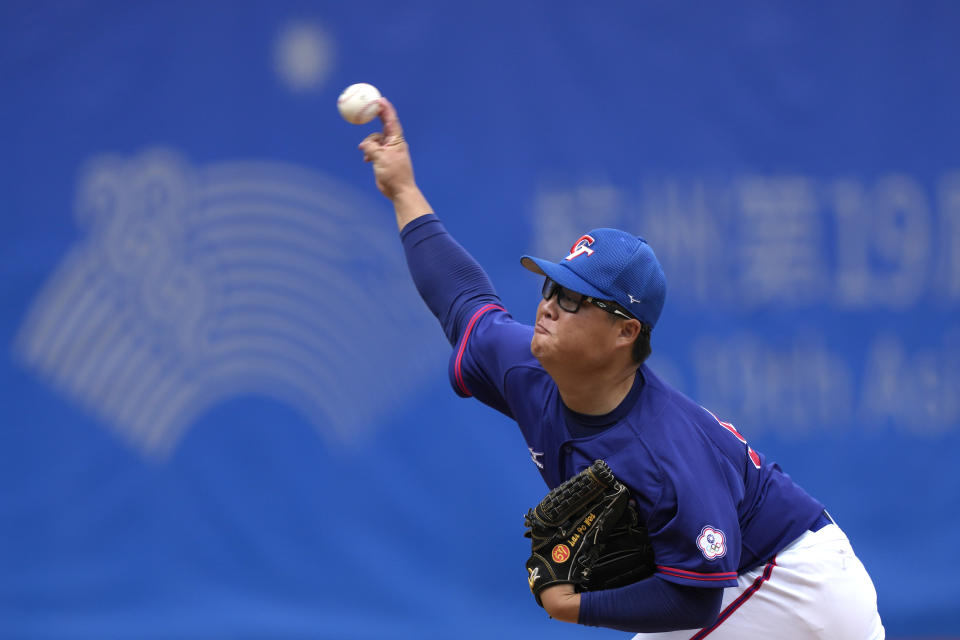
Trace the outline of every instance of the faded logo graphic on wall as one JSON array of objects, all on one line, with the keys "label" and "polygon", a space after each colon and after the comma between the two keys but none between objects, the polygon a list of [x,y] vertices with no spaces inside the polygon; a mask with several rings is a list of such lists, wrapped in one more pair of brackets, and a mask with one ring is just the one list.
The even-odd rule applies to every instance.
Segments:
[{"label": "faded logo graphic on wall", "polygon": [[15,354],[30,369],[113,428],[148,457],[166,456],[191,423],[219,402],[248,393],[270,397],[295,407],[326,436],[339,441],[355,439],[442,362],[442,339],[408,278],[391,215],[348,187],[305,168],[267,162],[225,162],[197,168],[170,150],[151,150],[134,157],[97,157],[80,172],[75,210],[84,233],[36,297],[15,342]]}]

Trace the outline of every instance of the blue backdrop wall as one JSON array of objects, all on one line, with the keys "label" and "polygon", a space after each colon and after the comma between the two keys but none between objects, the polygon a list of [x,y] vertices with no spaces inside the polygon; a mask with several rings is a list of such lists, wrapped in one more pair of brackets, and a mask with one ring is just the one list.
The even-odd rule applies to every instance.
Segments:
[{"label": "blue backdrop wall", "polygon": [[419,182],[450,230],[482,262],[515,317],[532,320],[540,282],[517,264],[522,252],[560,257],[580,234],[596,226],[622,226],[647,237],[664,263],[669,283],[667,306],[654,336],[653,368],[737,428],[831,509],[873,575],[890,636],[960,634],[960,592],[949,563],[960,525],[960,316],[960,94],[955,67],[960,54],[960,8],[949,2],[483,2],[16,2],[0,4],[0,569],[0,636],[14,638],[348,638],[627,637],[549,621],[526,591],[522,515],[545,491],[516,428],[500,415],[454,395],[446,381],[447,344],[407,278],[390,205],[379,196],[355,146],[375,125],[353,126],[338,118],[335,98],[348,83],[373,82],[397,105],[413,150]]}]

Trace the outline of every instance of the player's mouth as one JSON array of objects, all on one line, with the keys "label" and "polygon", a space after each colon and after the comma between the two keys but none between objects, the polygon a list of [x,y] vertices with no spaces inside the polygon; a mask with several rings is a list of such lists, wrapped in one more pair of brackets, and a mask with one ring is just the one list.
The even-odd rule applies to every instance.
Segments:
[{"label": "player's mouth", "polygon": [[542,324],[538,322],[535,326],[535,333],[541,334],[545,334],[545,335],[550,333]]}]

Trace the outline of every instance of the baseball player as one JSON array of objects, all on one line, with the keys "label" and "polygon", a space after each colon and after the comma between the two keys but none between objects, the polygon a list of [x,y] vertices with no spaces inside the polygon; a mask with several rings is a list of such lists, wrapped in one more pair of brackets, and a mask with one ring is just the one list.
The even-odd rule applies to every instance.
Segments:
[{"label": "baseball player", "polygon": [[394,107],[381,98],[382,133],[371,134],[358,146],[373,167],[377,188],[392,201],[409,269],[421,296],[441,324],[453,348],[448,377],[459,396],[474,397],[518,422],[533,460],[549,488],[556,487],[601,458],[626,487],[649,535],[656,566],[655,574],[622,587],[578,593],[572,584],[553,584],[537,594],[548,615],[562,621],[639,632],[636,638],[778,638],[871,639],[884,637],[873,584],[845,535],[820,504],[748,443],[735,427],[667,385],[644,363],[665,298],[665,277],[652,249],[643,239],[617,229],[596,229],[571,240],[571,247],[556,262],[524,255],[521,264],[544,279],[534,327],[518,323],[507,313],[482,268],[446,231],[415,182],[410,155]]}]

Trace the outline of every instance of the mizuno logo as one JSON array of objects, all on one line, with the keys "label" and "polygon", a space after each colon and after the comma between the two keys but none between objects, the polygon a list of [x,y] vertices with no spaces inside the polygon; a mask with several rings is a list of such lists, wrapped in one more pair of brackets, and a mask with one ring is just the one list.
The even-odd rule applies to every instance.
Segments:
[{"label": "mizuno logo", "polygon": [[529,576],[528,577],[528,583],[531,590],[533,591],[535,583],[539,578],[539,567],[532,569],[528,569]]},{"label": "mizuno logo", "polygon": [[633,295],[628,294],[629,298],[631,303],[638,303],[642,302],[642,299],[637,299],[632,296]]},{"label": "mizuno logo", "polygon": [[531,459],[538,468],[543,469],[544,467],[542,462],[537,459],[545,454],[542,452],[535,452],[532,447],[527,447],[531,455]]}]

